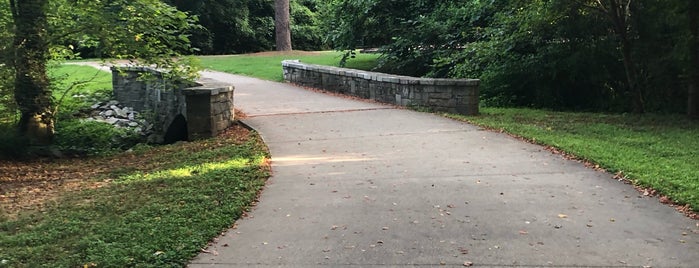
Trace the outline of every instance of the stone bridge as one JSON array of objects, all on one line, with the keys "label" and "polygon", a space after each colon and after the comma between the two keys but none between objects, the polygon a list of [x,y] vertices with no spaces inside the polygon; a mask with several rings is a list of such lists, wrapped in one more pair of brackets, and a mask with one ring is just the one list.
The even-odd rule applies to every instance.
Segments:
[{"label": "stone bridge", "polygon": [[234,92],[234,86],[207,79],[200,79],[193,83],[181,80],[168,79],[163,72],[147,67],[112,67],[113,87],[114,98],[121,103],[144,115],[145,119],[153,124],[153,134],[149,138],[149,142],[160,143],[171,143],[182,140],[189,140],[213,137],[232,125],[234,121],[234,108],[233,104]]}]

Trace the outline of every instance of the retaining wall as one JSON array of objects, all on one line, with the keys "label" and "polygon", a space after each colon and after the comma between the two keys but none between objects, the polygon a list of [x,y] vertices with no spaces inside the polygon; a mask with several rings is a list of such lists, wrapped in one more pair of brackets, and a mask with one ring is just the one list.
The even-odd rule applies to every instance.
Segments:
[{"label": "retaining wall", "polygon": [[296,60],[286,60],[282,62],[284,80],[293,83],[309,87],[316,88],[391,104],[416,108],[426,108],[431,110],[469,115],[478,115],[479,95],[479,79],[443,79],[400,76],[374,72],[302,63]]},{"label": "retaining wall", "polygon": [[[161,143],[169,139],[168,134],[184,132],[187,140],[211,137],[216,136],[234,123],[234,108],[233,104],[234,90],[233,85],[223,84],[213,80],[201,79],[193,83],[177,79],[167,78],[161,71],[146,67],[112,67],[113,89],[115,99],[126,106],[131,107],[142,114],[146,114],[147,120],[152,121],[154,135],[148,139],[152,142]],[[178,117],[182,117],[186,120],[184,125],[172,123],[177,121]],[[183,127],[187,129],[173,129],[173,127]]]}]

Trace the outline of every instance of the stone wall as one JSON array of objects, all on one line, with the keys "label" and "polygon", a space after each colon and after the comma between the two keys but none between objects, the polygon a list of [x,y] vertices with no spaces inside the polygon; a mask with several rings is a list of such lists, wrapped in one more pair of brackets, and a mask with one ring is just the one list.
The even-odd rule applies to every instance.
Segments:
[{"label": "stone wall", "polygon": [[350,69],[308,64],[293,60],[287,60],[282,62],[284,77],[285,81],[301,85],[392,104],[417,108],[426,108],[430,110],[471,115],[478,115],[479,95],[479,79],[441,79],[408,77]]},{"label": "stone wall", "polygon": [[161,72],[152,68],[142,67],[112,67],[114,98],[124,105],[132,108],[145,116],[147,120],[152,121],[154,134],[148,139],[152,142],[161,143],[168,140],[169,133],[180,133],[177,129],[173,130],[172,127],[184,127],[179,124],[173,124],[179,116],[186,120],[185,129],[186,139],[196,139],[216,136],[234,123],[234,110],[233,101],[234,87],[211,80],[201,79],[194,83],[176,79],[169,79]]}]

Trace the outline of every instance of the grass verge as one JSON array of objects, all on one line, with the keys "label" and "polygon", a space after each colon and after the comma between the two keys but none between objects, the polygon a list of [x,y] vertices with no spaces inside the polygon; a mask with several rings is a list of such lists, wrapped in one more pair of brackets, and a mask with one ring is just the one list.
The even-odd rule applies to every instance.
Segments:
[{"label": "grass verge", "polygon": [[[0,267],[182,267],[204,247],[208,241],[233,224],[256,198],[268,175],[267,150],[259,138],[240,126],[214,139],[156,147],[140,147],[131,152],[103,158],[83,159],[60,159],[50,163],[26,163],[28,169],[37,165],[44,165],[43,170],[56,172],[57,188],[62,188],[55,196],[45,197],[45,204],[29,204],[34,210],[24,208],[4,210],[0,217]],[[12,204],[27,191],[26,184],[31,187],[33,177],[18,178],[7,173],[20,168],[20,163],[0,163],[3,172],[3,191],[0,196],[0,204]],[[74,177],[86,177],[76,182]],[[64,189],[66,185],[75,185],[70,189]]]},{"label": "grass verge", "polygon": [[592,113],[555,112],[530,109],[504,108],[482,108],[480,116],[447,115],[451,117],[485,127],[503,131],[521,137],[539,144],[548,145],[598,165],[606,170],[624,177],[641,187],[649,187],[668,197],[673,201],[681,205],[688,204],[696,211],[699,207],[699,140],[699,122],[689,120],[681,115],[615,115]]},{"label": "grass verge", "polygon": [[[311,52],[294,51],[292,52],[269,52],[239,55],[217,56],[205,56],[199,57],[203,67],[208,69],[230,73],[244,75],[272,81],[283,81],[281,61],[297,59],[303,62],[307,63],[332,66],[338,66],[343,53],[335,51]],[[349,68],[358,69],[369,70],[375,66],[379,54],[368,54],[358,53],[354,59],[349,59],[345,67]]]}]

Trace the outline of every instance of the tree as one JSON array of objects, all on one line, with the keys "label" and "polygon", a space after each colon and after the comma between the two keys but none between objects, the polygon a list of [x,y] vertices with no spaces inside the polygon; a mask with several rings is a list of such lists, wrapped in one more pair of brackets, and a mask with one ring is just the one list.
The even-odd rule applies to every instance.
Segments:
[{"label": "tree", "polygon": [[631,20],[632,16],[633,0],[596,0],[586,6],[598,11],[607,16],[612,24],[612,29],[619,39],[620,49],[622,55],[624,68],[625,69],[628,91],[633,95],[633,110],[637,113],[643,113],[645,110],[645,103],[642,88],[639,84],[639,77],[637,65],[633,59],[632,54],[634,44],[634,40]]},{"label": "tree", "polygon": [[193,75],[195,71],[188,60],[179,58],[182,52],[189,52],[189,39],[185,33],[193,26],[194,21],[185,14],[157,0],[119,0],[109,1],[63,0],[9,0],[9,8],[12,14],[13,42],[11,47],[2,49],[11,51],[11,70],[14,74],[13,95],[20,113],[20,118],[17,125],[20,134],[25,136],[34,144],[45,145],[50,143],[53,137],[55,120],[53,110],[52,87],[47,75],[47,63],[52,59],[58,59],[82,47],[91,47],[99,51],[99,56],[117,59],[126,59],[171,70],[170,75]]},{"label": "tree", "polygon": [[275,0],[275,31],[276,47],[277,51],[288,51],[292,50],[291,38],[290,17],[290,0]]},{"label": "tree", "polygon": [[689,3],[688,13],[690,33],[689,50],[689,80],[688,91],[687,114],[690,117],[695,119],[699,118],[699,17],[699,1],[693,0],[687,0]]},{"label": "tree", "polygon": [[46,11],[48,0],[10,0],[10,7],[15,26],[14,39],[13,45],[15,53],[13,68],[15,72],[14,95],[20,111],[20,119],[18,125],[19,133],[28,137],[33,144],[49,144],[53,136],[54,122],[52,111],[52,103],[51,92],[49,88],[49,81],[46,71],[46,63],[48,59],[47,29],[48,25]]}]

